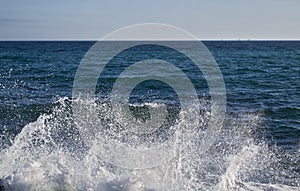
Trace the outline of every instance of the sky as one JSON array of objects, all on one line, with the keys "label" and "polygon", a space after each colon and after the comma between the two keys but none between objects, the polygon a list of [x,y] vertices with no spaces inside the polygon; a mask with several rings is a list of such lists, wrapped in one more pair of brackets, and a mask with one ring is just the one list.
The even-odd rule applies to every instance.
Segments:
[{"label": "sky", "polygon": [[0,3],[0,40],[75,40],[98,39],[113,31],[125,26],[142,23],[161,23],[173,25],[188,31],[196,36],[200,39],[214,39],[219,40],[224,39],[283,39],[287,40],[292,39],[300,40],[300,0],[179,0],[88,0],[2,0]]}]

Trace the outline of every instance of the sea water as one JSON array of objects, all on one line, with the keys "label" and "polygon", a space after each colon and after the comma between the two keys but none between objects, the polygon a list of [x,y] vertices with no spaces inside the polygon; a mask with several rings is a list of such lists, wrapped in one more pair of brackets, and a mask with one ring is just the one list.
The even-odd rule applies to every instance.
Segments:
[{"label": "sea water", "polygon": [[[201,152],[200,142],[203,138],[206,125],[211,117],[209,89],[203,77],[198,78],[198,94],[201,105],[200,122],[197,126],[187,117],[193,110],[181,110],[173,90],[163,84],[151,81],[140,84],[132,95],[130,107],[135,116],[143,121],[149,119],[148,109],[167,105],[169,116],[162,130],[147,136],[137,135],[128,131],[126,127],[121,128],[111,125],[114,120],[111,114],[111,107],[106,98],[106,84],[99,82],[96,101],[73,99],[72,92],[74,77],[82,57],[95,42],[51,42],[0,42],[0,111],[0,134],[1,138],[0,177],[7,190],[98,190],[102,191],[123,190],[300,190],[300,104],[299,100],[300,90],[300,42],[284,41],[254,41],[244,42],[224,41],[204,42],[215,58],[222,72],[227,92],[227,110],[224,123],[218,136],[211,147],[205,152]],[[150,168],[125,168],[103,159],[101,155],[103,147],[99,146],[97,140],[106,137],[110,140],[120,141],[128,147],[152,147],[172,139],[174,146],[174,157]],[[80,124],[74,119],[73,104],[81,104],[81,110],[75,111],[81,115]],[[130,156],[121,162],[129,167],[138,156]],[[146,160],[151,164],[156,162],[158,156],[154,154]],[[81,133],[83,131],[94,140],[87,144],[86,139]],[[114,80],[109,74],[103,77],[110,83]],[[101,134],[95,135],[93,128],[100,128]],[[185,131],[188,126],[196,127],[194,131]],[[193,69],[186,68],[193,77]],[[176,79],[176,75],[170,73],[170,78]],[[165,69],[157,68],[156,74]],[[111,72],[117,69],[111,67]],[[157,99],[161,102],[152,102]]]}]

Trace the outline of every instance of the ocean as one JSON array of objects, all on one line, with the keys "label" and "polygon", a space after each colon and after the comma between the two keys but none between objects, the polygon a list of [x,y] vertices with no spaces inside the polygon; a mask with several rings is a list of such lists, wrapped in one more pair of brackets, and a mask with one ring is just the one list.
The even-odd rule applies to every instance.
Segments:
[{"label": "ocean", "polygon": [[[201,118],[201,124],[194,125],[194,120],[184,117],[193,113],[192,105],[181,107],[178,92],[167,84],[157,80],[148,80],[137,85],[130,94],[128,111],[142,124],[151,119],[150,110],[156,112],[155,108],[166,106],[167,117],[160,128],[148,134],[128,126],[122,127],[111,124],[119,122],[111,116],[110,93],[119,74],[127,68],[126,61],[134,62],[136,57],[142,58],[147,57],[147,50],[152,49],[156,55],[164,51],[152,45],[138,49],[133,53],[129,51],[115,59],[116,64],[107,66],[97,82],[93,104],[84,104],[76,113],[80,116],[80,120],[75,120],[72,105],[82,101],[74,97],[74,81],[80,64],[86,53],[96,42],[90,41],[0,41],[0,50],[0,178],[6,190],[159,190],[299,190],[300,186],[300,41],[204,41],[203,43],[211,53],[218,64],[224,80],[226,91],[226,112],[224,121],[216,139],[205,152],[201,147],[206,144],[198,142],[204,138],[202,131],[207,131],[206,127],[211,117],[211,100],[210,89],[206,76],[174,55],[161,55],[167,60],[175,60],[194,85],[201,107],[199,114]],[[104,137],[105,141],[112,140],[123,144],[128,148],[146,148],[157,147],[171,139],[176,147],[176,153],[174,158],[162,162],[155,151],[149,157],[138,152],[131,155],[124,153],[118,148],[107,150],[96,142]],[[140,77],[147,74],[163,76],[180,85],[177,74],[170,72],[163,66],[155,69],[139,68],[138,72],[126,73],[119,82]],[[140,167],[145,164],[137,164],[144,157],[148,157],[146,161],[151,168],[131,168],[136,165]],[[122,159],[108,159],[107,155],[115,152],[118,157],[127,156]],[[193,125],[194,132],[176,129]],[[190,92],[184,90],[182,96],[190,96]],[[121,162],[116,164],[110,160]],[[97,136],[98,131],[104,131]]]}]

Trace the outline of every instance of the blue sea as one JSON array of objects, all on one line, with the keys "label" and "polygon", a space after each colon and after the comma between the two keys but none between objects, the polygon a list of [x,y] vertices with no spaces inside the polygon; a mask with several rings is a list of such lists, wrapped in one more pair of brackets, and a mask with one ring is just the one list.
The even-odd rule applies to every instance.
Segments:
[{"label": "blue sea", "polygon": [[[178,116],[192,114],[192,110],[182,111],[176,92],[169,85],[153,80],[138,84],[129,98],[131,113],[143,122],[150,120],[149,107],[159,107],[163,104],[167,106],[167,119],[159,130],[149,135],[140,134],[110,124],[115,122],[107,108],[109,108],[109,93],[117,77],[115,73],[127,65],[125,61],[147,54],[143,49],[137,50],[132,54],[126,54],[117,59],[117,64],[105,68],[107,73],[99,75],[96,88],[96,98],[91,109],[87,103],[78,113],[82,117],[79,122],[74,119],[72,104],[79,101],[72,96],[74,79],[79,66],[86,53],[96,42],[90,41],[1,41],[0,46],[0,183],[7,190],[98,190],[102,191],[115,190],[241,190],[280,190],[284,191],[300,189],[300,41],[207,41],[203,42],[215,59],[222,73],[226,89],[226,112],[225,119],[217,138],[206,152],[199,152],[198,140],[202,139],[202,132],[210,118],[210,91],[203,73],[199,76],[193,67],[186,67],[185,62],[178,61],[184,69],[185,73],[191,77],[201,104],[202,127],[196,125],[197,133],[177,131],[177,126],[192,126],[194,121],[183,118],[178,122]],[[174,138],[179,145],[174,158],[160,165],[144,169],[124,168],[106,160],[98,153],[115,152],[100,150],[105,148],[93,143],[102,137],[96,137],[93,127],[102,122],[104,135],[123,143],[129,148],[152,147]],[[140,157],[136,154],[127,156],[121,163],[132,167],[131,162]],[[165,67],[150,71],[144,68],[143,72],[153,72],[156,76],[165,71]],[[176,82],[176,75],[169,71],[165,76]],[[164,55],[166,59],[178,59],[173,55]],[[146,160],[155,163],[157,158],[153,156]],[[124,78],[136,78],[135,74],[124,76]],[[186,147],[181,144],[187,140],[191,142]],[[88,138],[92,143],[86,144]]]}]

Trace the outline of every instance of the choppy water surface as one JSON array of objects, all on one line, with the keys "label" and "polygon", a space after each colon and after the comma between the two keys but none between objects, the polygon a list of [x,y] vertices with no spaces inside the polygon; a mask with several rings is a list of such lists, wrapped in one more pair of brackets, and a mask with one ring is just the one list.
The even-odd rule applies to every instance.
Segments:
[{"label": "choppy water surface", "polygon": [[[213,145],[206,153],[202,153],[198,143],[203,135],[202,131],[210,117],[209,91],[204,78],[199,78],[199,100],[201,104],[201,125],[194,131],[185,131],[184,126],[193,126],[193,122],[186,117],[192,110],[180,110],[173,90],[163,84],[151,81],[140,84],[132,94],[130,107],[135,116],[143,120],[149,119],[147,108],[161,106],[153,101],[159,98],[167,106],[169,114],[163,130],[147,136],[137,136],[123,129],[109,126],[114,120],[111,116],[109,102],[103,101],[103,97],[106,93],[106,84],[99,81],[97,92],[99,99],[92,107],[83,107],[79,112],[82,117],[79,127],[73,116],[72,105],[83,100],[72,100],[72,87],[75,74],[82,57],[95,42],[52,42],[0,42],[0,134],[1,140],[0,177],[6,185],[6,190],[178,190],[299,190],[300,184],[300,70],[300,42],[279,41],[239,42],[216,41],[204,43],[213,54],[220,67],[225,81],[227,93],[227,110],[225,123],[218,138]],[[132,170],[116,166],[102,160],[97,145],[86,144],[79,132],[84,130],[88,131],[96,124],[103,124],[97,128],[104,129],[102,136],[123,141],[128,147],[151,146],[172,139],[175,143],[175,157],[159,166],[142,170],[138,169]],[[108,73],[105,77],[108,84],[114,80]],[[192,77],[195,71],[187,68]],[[176,76],[170,72],[170,77],[176,80]],[[130,164],[133,159],[129,157],[126,162]],[[109,68],[108,71],[114,72],[115,68]],[[180,120],[176,120],[179,115],[183,116]],[[156,160],[154,156],[149,161]],[[164,70],[160,68],[156,73]]]}]

